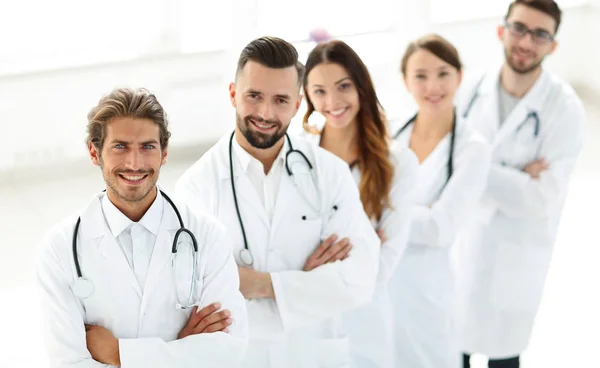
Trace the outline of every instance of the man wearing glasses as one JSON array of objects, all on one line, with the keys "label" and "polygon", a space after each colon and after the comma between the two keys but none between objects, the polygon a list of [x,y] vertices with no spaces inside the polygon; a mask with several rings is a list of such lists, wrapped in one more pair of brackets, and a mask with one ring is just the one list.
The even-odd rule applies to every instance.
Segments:
[{"label": "man wearing glasses", "polygon": [[459,247],[464,251],[464,298],[461,306],[462,348],[465,353],[463,365],[469,367],[470,354],[479,353],[489,357],[489,367],[519,367],[519,357],[527,347],[542,294],[570,176],[581,149],[585,116],[582,103],[570,86],[542,67],[543,60],[557,48],[556,34],[561,20],[561,11],[553,0],[516,0],[510,4],[504,25],[498,27],[498,37],[504,47],[505,59],[501,68],[485,74],[461,92],[458,103],[459,111],[473,127],[489,140],[493,148],[493,160],[486,189],[480,204],[480,212],[461,236]]}]

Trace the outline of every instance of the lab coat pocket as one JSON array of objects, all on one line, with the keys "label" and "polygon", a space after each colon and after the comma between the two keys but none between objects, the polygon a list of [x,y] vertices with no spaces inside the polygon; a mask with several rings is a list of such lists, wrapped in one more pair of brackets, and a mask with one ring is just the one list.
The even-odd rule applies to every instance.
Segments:
[{"label": "lab coat pocket", "polygon": [[533,313],[537,310],[543,294],[544,284],[552,252],[544,248],[513,243],[505,243],[500,246],[494,267],[494,281],[492,285],[491,296],[493,305],[501,309],[512,311],[528,312]]},{"label": "lab coat pocket", "polygon": [[340,338],[317,339],[316,343],[318,367],[321,368],[336,368],[349,367],[350,361],[350,356],[349,341],[348,337],[344,337]]},{"label": "lab coat pocket", "polygon": [[309,258],[321,243],[322,220],[318,218],[316,219],[308,219],[300,221],[293,231],[287,230],[282,236],[283,240],[278,247],[278,249],[282,256],[286,269],[302,269]]}]

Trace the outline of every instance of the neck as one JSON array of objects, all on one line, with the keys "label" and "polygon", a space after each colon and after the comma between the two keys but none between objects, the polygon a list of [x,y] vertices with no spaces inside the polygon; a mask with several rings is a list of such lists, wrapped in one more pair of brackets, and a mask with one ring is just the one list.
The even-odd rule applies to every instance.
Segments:
[{"label": "neck", "polygon": [[451,105],[450,107],[442,111],[434,112],[425,110],[419,112],[414,124],[413,134],[419,135],[425,139],[431,138],[436,139],[444,136],[451,131],[454,118],[454,106]]},{"label": "neck", "polygon": [[501,86],[510,94],[519,98],[523,97],[533,86],[541,74],[542,70],[541,66],[530,72],[525,74],[518,73],[513,70],[505,63],[501,72]]},{"label": "neck", "polygon": [[131,221],[136,222],[140,221],[143,216],[147,211],[155,200],[157,196],[157,187],[155,186],[149,194],[144,198],[139,201],[127,201],[123,199],[116,193],[112,189],[108,188],[107,193],[108,198],[124,215],[128,217]]},{"label": "neck", "polygon": [[260,149],[252,146],[246,139],[242,133],[236,128],[235,139],[241,147],[249,153],[253,157],[261,162],[264,168],[264,173],[268,174],[275,160],[283,146],[284,142],[286,138],[285,135],[275,144],[272,147],[264,149]]},{"label": "neck", "polygon": [[352,122],[343,128],[336,128],[326,125],[321,134],[320,145],[323,148],[341,158],[349,164],[357,159],[359,154],[358,130],[358,126],[356,122]]}]

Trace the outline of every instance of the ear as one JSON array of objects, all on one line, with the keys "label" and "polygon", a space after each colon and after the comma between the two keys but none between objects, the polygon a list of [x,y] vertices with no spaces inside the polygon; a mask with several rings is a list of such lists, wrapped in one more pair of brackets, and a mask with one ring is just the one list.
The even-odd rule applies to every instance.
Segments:
[{"label": "ear", "polygon": [[298,100],[297,100],[295,108],[294,114],[295,116],[300,107],[303,100],[304,96],[303,94],[299,94]]},{"label": "ear", "polygon": [[88,144],[88,149],[90,157],[92,162],[95,166],[99,166],[100,164],[100,153],[93,144],[94,143],[90,142]]},{"label": "ear", "polygon": [[162,151],[162,155],[161,166],[165,165],[167,162],[168,151],[168,147],[164,147],[166,148]]},{"label": "ear", "polygon": [[235,101],[236,93],[236,86],[233,82],[229,84],[229,93],[230,101],[232,105],[232,107],[236,108],[236,99]]},{"label": "ear", "polygon": [[499,25],[497,28],[497,34],[498,40],[502,42],[504,37],[504,33],[505,29],[503,25]]}]

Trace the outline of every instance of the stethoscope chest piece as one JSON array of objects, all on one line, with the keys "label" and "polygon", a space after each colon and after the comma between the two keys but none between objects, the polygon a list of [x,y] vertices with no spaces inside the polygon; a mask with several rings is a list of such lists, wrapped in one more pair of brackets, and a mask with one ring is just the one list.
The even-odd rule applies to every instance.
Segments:
[{"label": "stethoscope chest piece", "polygon": [[73,287],[73,293],[80,299],[86,299],[93,295],[94,291],[94,284],[90,280],[80,277],[75,280]]},{"label": "stethoscope chest piece", "polygon": [[253,257],[250,251],[249,250],[244,248],[240,252],[240,258],[243,263],[247,266],[252,266],[253,264]]}]

